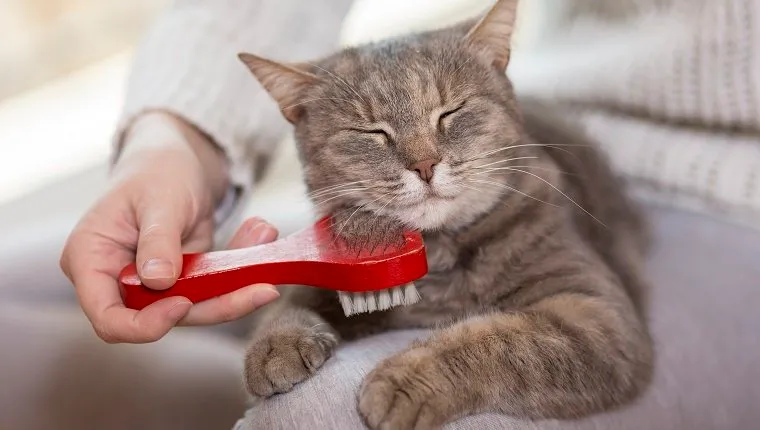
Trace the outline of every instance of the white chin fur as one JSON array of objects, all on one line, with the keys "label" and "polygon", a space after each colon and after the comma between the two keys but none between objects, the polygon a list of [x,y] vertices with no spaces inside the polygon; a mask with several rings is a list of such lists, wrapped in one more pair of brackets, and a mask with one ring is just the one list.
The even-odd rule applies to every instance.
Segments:
[{"label": "white chin fur", "polygon": [[492,187],[484,187],[481,192],[459,186],[454,178],[450,175],[448,165],[442,163],[436,167],[432,183],[433,188],[437,194],[444,197],[427,196],[425,184],[412,172],[407,172],[402,176],[405,194],[410,195],[414,200],[395,208],[386,208],[383,212],[396,217],[407,226],[421,230],[437,230],[444,227],[455,228],[468,224],[481,214],[491,208],[498,197],[499,192]]},{"label": "white chin fur", "polygon": [[400,209],[394,210],[394,214],[405,224],[416,229],[425,230],[436,230],[450,223],[448,222],[456,217],[458,206],[455,200],[445,200],[438,198],[428,198],[421,202],[417,205]]}]

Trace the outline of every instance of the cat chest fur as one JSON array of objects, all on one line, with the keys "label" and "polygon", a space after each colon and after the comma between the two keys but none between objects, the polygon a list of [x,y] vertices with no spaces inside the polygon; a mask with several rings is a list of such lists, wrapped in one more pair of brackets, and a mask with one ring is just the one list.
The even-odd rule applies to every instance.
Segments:
[{"label": "cat chest fur", "polygon": [[424,300],[415,305],[393,310],[407,318],[418,317],[423,325],[433,325],[439,322],[439,318],[449,319],[481,310],[489,305],[489,296],[488,291],[493,289],[492,281],[478,271],[472,271],[472,266],[478,263],[479,255],[483,250],[479,247],[470,248],[462,247],[453,237],[443,234],[425,237],[428,259],[429,273],[422,279],[415,282]]}]

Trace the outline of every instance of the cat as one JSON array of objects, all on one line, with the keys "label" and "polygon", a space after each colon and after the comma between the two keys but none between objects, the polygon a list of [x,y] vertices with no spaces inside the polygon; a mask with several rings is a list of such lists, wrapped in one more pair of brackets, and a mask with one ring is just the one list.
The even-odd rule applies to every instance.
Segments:
[{"label": "cat", "polygon": [[248,53],[238,55],[293,126],[306,183],[318,210],[333,217],[335,234],[356,247],[394,244],[406,228],[423,231],[430,272],[416,283],[423,300],[414,305],[345,318],[334,292],[295,286],[263,311],[247,350],[244,376],[249,393],[260,398],[288,391],[314,373],[328,360],[338,343],[387,330],[433,327],[433,334],[378,364],[363,382],[358,395],[358,411],[369,428],[417,429],[436,428],[465,415],[490,411],[530,419],[572,419],[619,407],[636,398],[648,385],[653,369],[653,348],[646,320],[646,282],[640,270],[648,248],[648,223],[604,158],[572,124],[566,124],[547,107],[530,100],[517,100],[506,73],[517,0],[499,0],[480,18],[449,27],[346,48],[314,63],[283,64]]}]

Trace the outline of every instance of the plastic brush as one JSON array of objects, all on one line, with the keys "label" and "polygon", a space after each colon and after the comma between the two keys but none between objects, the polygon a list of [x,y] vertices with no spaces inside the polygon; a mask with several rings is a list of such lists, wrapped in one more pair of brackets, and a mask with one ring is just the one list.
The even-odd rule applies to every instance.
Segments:
[{"label": "plastic brush", "polygon": [[428,268],[423,240],[418,232],[404,232],[404,244],[392,249],[359,252],[346,246],[332,234],[330,218],[323,218],[312,226],[277,241],[248,248],[183,255],[183,269],[176,283],[167,290],[153,290],[142,285],[134,263],[124,268],[119,278],[122,297],[126,307],[139,310],[160,299],[175,296],[183,296],[196,303],[231,292],[251,284],[264,283],[276,285],[295,284],[337,291],[345,315],[384,310],[401,305],[409,305],[419,301],[420,297],[413,282],[427,274]]}]

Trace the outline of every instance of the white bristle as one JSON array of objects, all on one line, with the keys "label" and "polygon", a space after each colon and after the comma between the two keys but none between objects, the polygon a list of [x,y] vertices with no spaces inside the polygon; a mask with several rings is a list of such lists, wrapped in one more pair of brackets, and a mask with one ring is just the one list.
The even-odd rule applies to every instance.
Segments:
[{"label": "white bristle", "polygon": [[350,296],[353,304],[352,309],[352,313],[362,313],[366,312],[367,303],[364,293],[355,293]]},{"label": "white bristle", "polygon": [[387,290],[377,291],[376,295],[378,304],[378,309],[382,311],[389,309],[392,305],[392,302],[390,294]]},{"label": "white bristle", "polygon": [[401,303],[403,303],[403,292],[401,287],[395,287],[390,290],[390,292],[392,300],[392,306],[396,306]]},{"label": "white bristle", "polygon": [[365,295],[365,300],[367,304],[366,308],[368,313],[369,312],[373,312],[377,310],[377,303],[376,296],[371,292],[366,292]]},{"label": "white bristle", "polygon": [[360,313],[364,313],[368,311],[369,305],[369,300],[373,300],[372,296],[368,296],[365,294],[359,294],[358,297],[360,305],[359,306],[355,306],[355,309]]},{"label": "white bristle", "polygon": [[353,307],[351,295],[350,293],[340,292],[338,294],[339,300],[346,316],[351,315]]},{"label": "white bristle", "polygon": [[421,298],[414,284],[410,283],[403,286],[404,294],[404,305],[410,305],[418,302]]},{"label": "white bristle", "polygon": [[346,316],[350,316],[356,314],[361,313],[387,310],[392,307],[403,305],[410,305],[418,302],[421,298],[414,284],[410,283],[402,286],[375,292],[356,293],[338,292],[339,300]]}]

